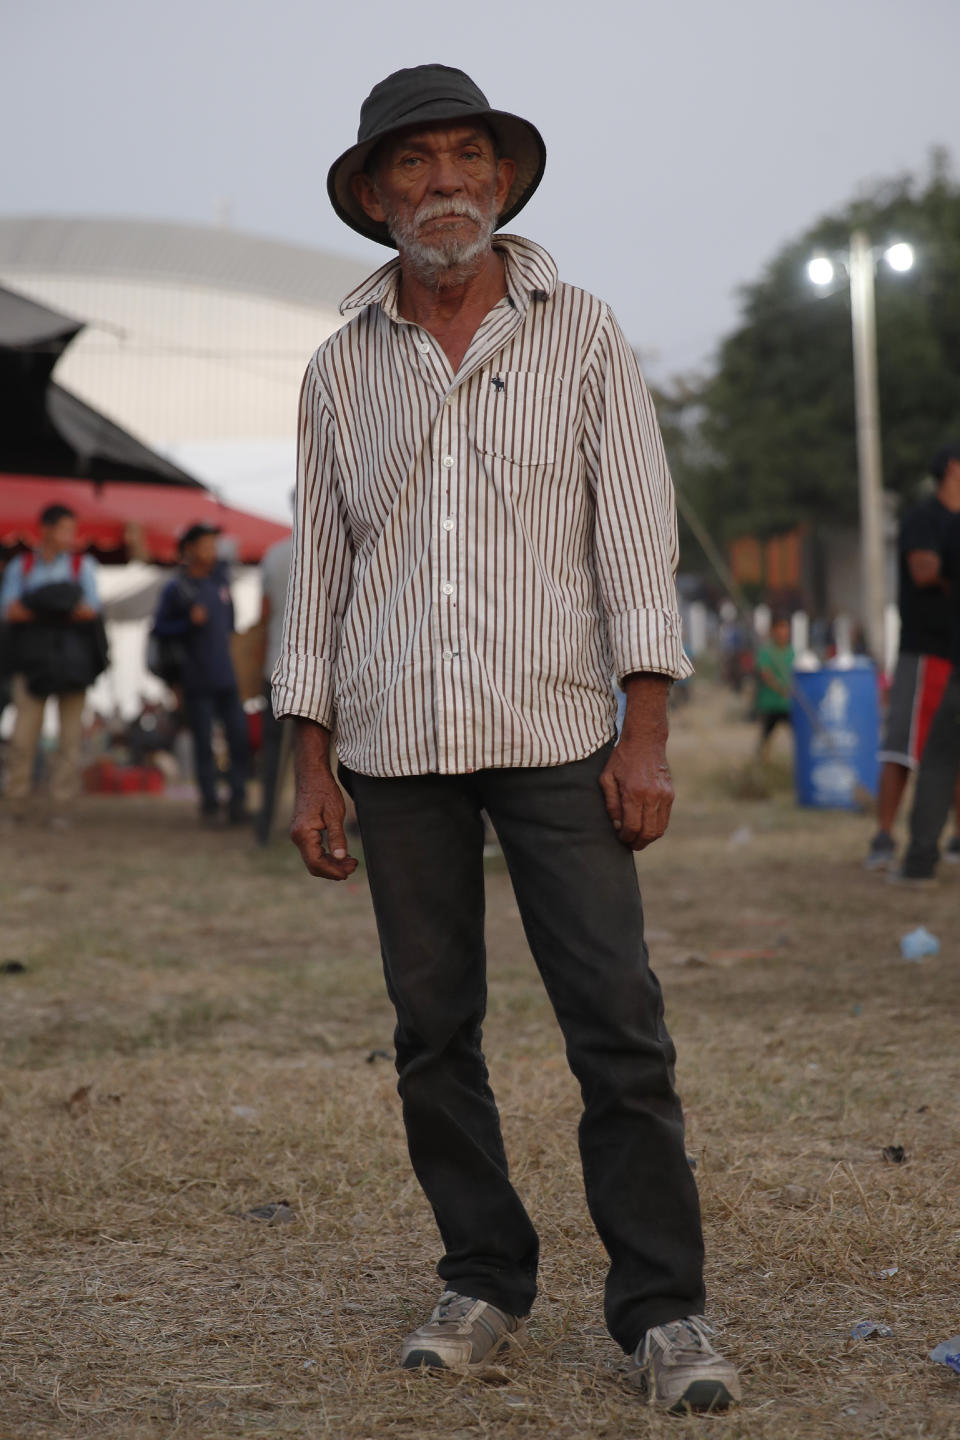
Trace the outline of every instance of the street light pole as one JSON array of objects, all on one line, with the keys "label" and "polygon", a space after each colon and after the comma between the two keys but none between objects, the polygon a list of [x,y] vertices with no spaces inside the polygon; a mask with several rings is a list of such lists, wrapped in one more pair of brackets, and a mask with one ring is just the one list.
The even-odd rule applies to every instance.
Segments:
[{"label": "street light pole", "polygon": [[883,490],[880,435],[875,307],[875,265],[873,251],[867,233],[859,229],[851,234],[849,264],[861,537],[861,575],[862,599],[868,648],[876,661],[882,663],[884,654],[885,567]]}]

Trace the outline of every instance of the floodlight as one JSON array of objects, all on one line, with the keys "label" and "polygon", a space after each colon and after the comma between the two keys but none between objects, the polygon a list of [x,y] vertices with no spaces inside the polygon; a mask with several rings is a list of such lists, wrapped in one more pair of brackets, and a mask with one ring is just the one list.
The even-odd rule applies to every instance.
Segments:
[{"label": "floodlight", "polygon": [[885,252],[884,257],[889,266],[896,272],[905,272],[911,269],[914,263],[914,251],[912,246],[905,242],[899,242],[890,246]]},{"label": "floodlight", "polygon": [[835,270],[833,262],[825,256],[816,256],[810,260],[807,266],[808,277],[813,284],[819,286],[825,286],[830,284],[834,278]]}]

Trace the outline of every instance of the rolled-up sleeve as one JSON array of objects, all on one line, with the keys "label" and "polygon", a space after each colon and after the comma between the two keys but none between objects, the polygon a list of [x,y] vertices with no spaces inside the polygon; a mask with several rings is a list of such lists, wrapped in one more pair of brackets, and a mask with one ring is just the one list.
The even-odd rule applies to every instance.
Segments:
[{"label": "rolled-up sleeve", "polygon": [[285,611],[281,653],[272,677],[273,708],[277,717],[296,716],[311,719],[329,729],[334,729],[336,676],[341,625],[351,589],[352,546],[337,479],[335,434],[332,411],[314,357],[304,377],[299,403],[297,481],[291,565]]},{"label": "rolled-up sleeve", "polygon": [[681,680],[694,671],[683,649],[675,577],[679,557],[675,497],[654,407],[636,360],[612,314],[607,309],[584,378],[584,457],[595,496],[597,577],[617,679],[633,673],[656,672]]}]

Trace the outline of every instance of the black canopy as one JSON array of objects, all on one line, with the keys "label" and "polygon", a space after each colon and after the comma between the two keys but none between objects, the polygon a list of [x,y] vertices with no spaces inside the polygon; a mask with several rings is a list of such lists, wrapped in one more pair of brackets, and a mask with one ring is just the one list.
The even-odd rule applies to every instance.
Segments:
[{"label": "black canopy", "polygon": [[52,310],[15,291],[0,286],[0,471],[9,474],[180,485],[204,489],[200,483],[50,379],[54,365],[85,324]]}]

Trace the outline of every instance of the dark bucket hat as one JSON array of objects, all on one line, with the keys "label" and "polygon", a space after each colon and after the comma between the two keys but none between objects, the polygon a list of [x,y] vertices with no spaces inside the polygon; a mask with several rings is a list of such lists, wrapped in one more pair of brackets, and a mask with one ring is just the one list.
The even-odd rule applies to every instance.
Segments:
[{"label": "dark bucket hat", "polygon": [[372,148],[387,136],[413,126],[480,119],[493,131],[504,156],[515,161],[516,175],[496,227],[501,228],[521,210],[539,185],[545,168],[546,150],[542,137],[531,123],[510,113],[492,109],[478,86],[463,71],[435,63],[397,71],[376,85],[362,104],[357,143],[341,155],[329,170],[327,188],[335,211],[348,226],[379,243],[394,247],[385,223],[370,220],[354,195],[351,180],[362,171]]}]

